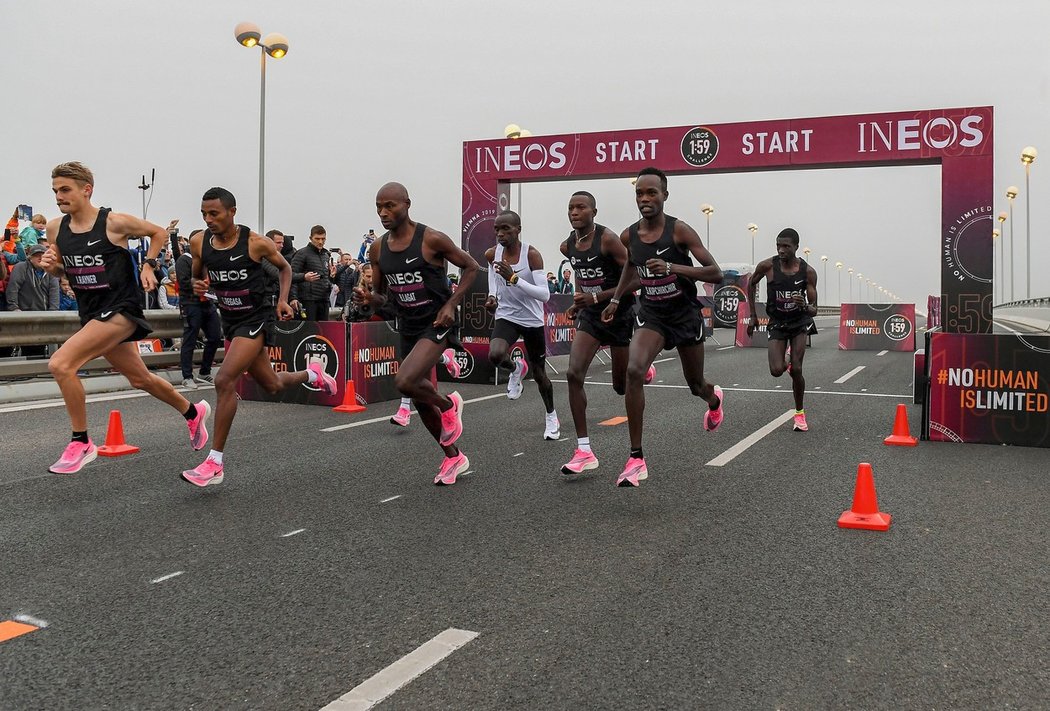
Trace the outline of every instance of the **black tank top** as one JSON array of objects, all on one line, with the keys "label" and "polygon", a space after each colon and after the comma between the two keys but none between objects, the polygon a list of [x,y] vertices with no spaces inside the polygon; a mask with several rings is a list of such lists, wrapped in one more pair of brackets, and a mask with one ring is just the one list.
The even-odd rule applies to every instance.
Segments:
[{"label": "black tank top", "polygon": [[[619,281],[622,269],[613,258],[603,254],[601,250],[601,243],[606,227],[596,224],[589,248],[582,251],[578,249],[575,230],[566,240],[568,258],[576,275],[576,282],[581,292],[591,294],[615,288]],[[584,310],[599,316],[607,304],[600,302],[596,304],[588,304]],[[628,294],[621,299],[618,312],[633,305],[634,299],[633,294]]]},{"label": "black tank top", "polygon": [[396,253],[389,248],[389,231],[381,237],[379,266],[386,283],[391,300],[395,304],[402,327],[406,332],[419,332],[431,325],[438,312],[452,296],[444,266],[438,266],[427,262],[423,255],[423,239],[426,226],[418,222],[411,242],[405,250]]},{"label": "black tank top", "polygon": [[212,235],[208,229],[203,234],[201,248],[201,258],[210,282],[211,289],[217,297],[216,303],[223,317],[228,321],[246,322],[270,315],[273,310],[266,296],[266,285],[265,274],[261,264],[253,260],[249,253],[250,229],[242,225],[236,242],[231,248],[219,250],[212,245]]},{"label": "black tank top", "polygon": [[804,259],[798,258],[799,267],[797,272],[790,274],[785,274],[782,270],[780,257],[775,255],[772,259],[772,274],[767,277],[767,313],[769,317],[781,321],[798,319],[807,315],[803,306],[796,303],[793,299],[794,294],[806,295],[806,289],[808,266]]},{"label": "black tank top", "polygon": [[658,240],[650,245],[641,241],[639,235],[639,221],[629,227],[630,259],[637,268],[641,286],[641,304],[650,312],[659,315],[675,315],[685,308],[695,308],[697,291],[695,281],[678,274],[673,274],[657,276],[650,273],[644,266],[649,259],[657,259],[686,266],[692,266],[692,259],[676,245],[673,237],[677,218],[665,214],[665,227]]},{"label": "black tank top", "polygon": [[120,311],[129,306],[141,311],[144,296],[130,253],[126,248],[114,244],[109,240],[106,227],[110,208],[100,208],[95,222],[90,231],[83,233],[71,232],[69,215],[64,216],[60,224],[56,241],[67,277],[77,297],[78,310],[82,319],[92,318],[111,311]]}]

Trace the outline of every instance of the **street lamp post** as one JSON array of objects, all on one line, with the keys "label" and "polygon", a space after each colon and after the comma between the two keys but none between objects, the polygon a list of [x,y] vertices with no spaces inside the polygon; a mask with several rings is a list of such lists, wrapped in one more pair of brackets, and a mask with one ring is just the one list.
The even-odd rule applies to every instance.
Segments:
[{"label": "street lamp post", "polygon": [[841,275],[844,265],[841,261],[837,261],[835,265],[838,273],[837,282],[838,280],[838,290],[837,299],[840,307],[842,303],[841,298]]},{"label": "street lamp post", "polygon": [[[995,261],[994,248],[995,242],[999,241],[1000,253],[999,258],[1000,278],[995,281],[999,282],[999,292],[1002,293],[1002,285],[1001,281],[1002,277],[1002,242],[1000,238],[1000,230],[994,228],[992,232],[993,242],[993,262]],[[995,295],[993,289],[993,299],[999,299]],[[993,278],[995,272],[993,263]]]},{"label": "street lamp post", "polygon": [[825,255],[821,255],[820,259],[823,264],[823,272],[822,281],[826,286],[826,281],[827,281],[826,277],[827,263],[829,258]]},{"label": "street lamp post", "polygon": [[1031,146],[1027,146],[1022,151],[1021,158],[1025,168],[1026,196],[1026,298],[1031,299],[1031,269],[1030,246],[1030,186],[1029,182],[1030,176],[1030,167],[1038,155],[1035,147]]},{"label": "street lamp post", "polygon": [[849,277],[849,289],[850,293],[849,297],[852,304],[853,301],[852,284],[853,275],[855,270],[851,267],[847,269]]},{"label": "street lamp post", "polygon": [[[1011,270],[1010,301],[1012,302],[1015,297],[1014,293],[1015,287],[1014,255],[1015,249],[1013,210],[1013,201],[1019,193],[1017,186],[1008,186],[1006,195],[1007,194],[1009,205],[1009,220],[1011,224],[1010,234],[1011,252],[1010,266]],[[999,218],[1001,224],[1006,216],[1002,213],[1000,213]]]},{"label": "street lamp post", "polygon": [[260,70],[261,74],[260,105],[259,156],[259,183],[258,230],[260,234],[264,232],[265,164],[265,109],[266,63],[267,55],[275,59],[280,59],[287,54],[289,47],[288,39],[280,33],[271,33],[262,39],[259,26],[249,22],[241,22],[235,28],[235,37],[238,43],[249,48],[258,46],[261,50]]},{"label": "street lamp post", "polygon": [[811,252],[810,248],[807,247],[802,249],[803,255],[804,253],[804,258],[807,263],[809,262],[809,256]]},{"label": "street lamp post", "polygon": [[[531,137],[532,133],[527,129],[523,129],[516,124],[507,124],[504,132],[506,138],[516,140]],[[517,183],[517,209],[520,218],[522,210],[522,185],[519,180]]]},{"label": "street lamp post", "polygon": [[755,263],[754,248],[755,250],[755,238],[757,234],[758,228],[757,224],[753,223],[748,223],[747,228],[752,234],[751,257],[751,264],[754,265]]},{"label": "street lamp post", "polygon": [[714,211],[714,207],[711,205],[706,203],[701,205],[701,212],[705,215],[707,224],[707,236],[706,245],[709,251],[711,249],[710,230],[710,218]]}]

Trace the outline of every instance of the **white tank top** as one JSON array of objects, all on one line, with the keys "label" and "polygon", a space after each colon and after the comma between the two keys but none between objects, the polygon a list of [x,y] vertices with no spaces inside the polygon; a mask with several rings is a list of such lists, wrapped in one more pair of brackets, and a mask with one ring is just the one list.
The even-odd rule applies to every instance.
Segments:
[{"label": "white tank top", "polygon": [[[527,295],[519,288],[510,285],[497,273],[495,279],[498,304],[495,314],[495,319],[505,319],[524,327],[542,327],[544,323],[544,303]],[[522,240],[518,262],[510,266],[520,279],[536,285],[533,273],[528,264],[529,245]],[[495,247],[494,261],[501,261],[504,250],[503,245],[497,243]],[[544,280],[543,288],[548,288]]]}]

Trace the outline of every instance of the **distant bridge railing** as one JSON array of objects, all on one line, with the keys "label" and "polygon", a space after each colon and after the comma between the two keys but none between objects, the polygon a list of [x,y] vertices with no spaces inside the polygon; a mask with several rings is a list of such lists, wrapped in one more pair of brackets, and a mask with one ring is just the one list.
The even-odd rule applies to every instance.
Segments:
[{"label": "distant bridge railing", "polygon": [[993,319],[1006,325],[1020,326],[1028,329],[1050,333],[1050,297],[1042,297],[1034,299],[1021,300],[995,306],[993,310]]}]

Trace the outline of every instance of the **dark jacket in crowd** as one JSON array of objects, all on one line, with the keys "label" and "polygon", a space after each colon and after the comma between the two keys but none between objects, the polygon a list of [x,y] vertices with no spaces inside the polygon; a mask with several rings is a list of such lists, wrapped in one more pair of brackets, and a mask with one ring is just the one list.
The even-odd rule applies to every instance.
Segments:
[{"label": "dark jacket in crowd", "polygon": [[340,264],[336,270],[335,283],[338,288],[338,292],[336,300],[336,307],[342,307],[347,300],[351,298],[353,288],[357,285],[360,277],[359,269]]},{"label": "dark jacket in crowd", "polygon": [[29,261],[20,262],[12,269],[6,289],[7,306],[8,310],[36,311],[59,310],[60,284],[58,278],[43,271],[38,272]]},{"label": "dark jacket in crowd", "polygon": [[[305,301],[328,301],[331,291],[332,284],[329,273],[329,267],[331,259],[330,253],[325,249],[319,250],[310,242],[304,247],[295,252],[291,260],[292,278],[292,284],[295,291],[295,298]],[[304,277],[307,272],[317,272],[321,278],[316,281],[306,281]]]},{"label": "dark jacket in crowd", "polygon": [[189,252],[185,252],[178,257],[175,263],[175,268],[176,276],[179,292],[180,303],[189,303],[192,301],[199,301],[199,297],[195,296],[192,287],[192,256]]}]

